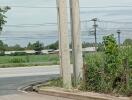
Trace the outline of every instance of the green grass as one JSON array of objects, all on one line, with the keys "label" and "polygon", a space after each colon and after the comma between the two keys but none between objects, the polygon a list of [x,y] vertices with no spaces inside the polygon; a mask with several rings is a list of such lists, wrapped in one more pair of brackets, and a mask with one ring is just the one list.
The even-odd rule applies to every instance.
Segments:
[{"label": "green grass", "polygon": [[[59,56],[56,54],[50,54],[48,55],[35,55],[21,56],[0,56],[0,67],[4,68],[7,67],[19,67],[24,66],[22,67],[27,66],[32,66],[47,65],[52,65],[59,64]],[[86,53],[85,55],[85,59],[92,58],[93,55],[95,55],[95,53]],[[17,60],[21,60],[19,62],[15,61]],[[98,55],[101,55],[101,53],[98,53]],[[71,58],[71,62],[72,64],[72,60]]]},{"label": "green grass", "polygon": [[[44,65],[48,65],[59,64],[59,58],[57,54],[51,54],[49,55],[35,55],[21,56],[0,56],[0,67],[11,67],[26,66],[33,66]],[[21,60],[21,61],[17,63],[18,62],[13,63],[15,62],[13,61],[17,59],[17,60]]]},{"label": "green grass", "polygon": [[52,54],[50,55],[33,55],[29,56],[29,62],[46,62],[59,61],[59,59],[58,55]]}]

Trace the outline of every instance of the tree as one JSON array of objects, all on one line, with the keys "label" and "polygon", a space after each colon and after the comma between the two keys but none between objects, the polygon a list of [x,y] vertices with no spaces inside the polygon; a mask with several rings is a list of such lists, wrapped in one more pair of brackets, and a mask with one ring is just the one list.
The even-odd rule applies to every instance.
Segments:
[{"label": "tree", "polygon": [[6,18],[5,13],[11,8],[7,6],[6,7],[0,8],[0,31],[2,31],[3,27],[3,26],[7,21],[4,19]]},{"label": "tree", "polygon": [[44,48],[44,45],[38,41],[35,41],[37,42],[33,44],[33,48],[36,52],[36,54],[41,54],[41,52]]},{"label": "tree", "polygon": [[6,44],[4,44],[5,51],[10,51],[8,50],[9,48],[7,44]]},{"label": "tree", "polygon": [[92,47],[96,46],[95,45],[95,43],[83,42],[82,45],[83,48]]},{"label": "tree", "polygon": [[126,39],[123,43],[123,45],[131,45],[132,47],[132,39]]},{"label": "tree", "polygon": [[0,55],[4,55],[5,49],[4,44],[0,39]]},{"label": "tree", "polygon": [[33,44],[32,44],[29,42],[26,48],[26,49],[31,50],[33,50]]},{"label": "tree", "polygon": [[[5,13],[11,8],[7,6],[2,8],[0,6],[0,34],[3,28],[3,26],[6,22],[5,17],[6,19]],[[5,50],[4,45],[4,44],[0,39],[0,54],[3,55]]]},{"label": "tree", "polygon": [[56,42],[45,47],[47,49],[51,49],[55,50],[59,49],[59,41],[56,41]]},{"label": "tree", "polygon": [[0,51],[5,50],[4,48],[4,44],[0,39]]},{"label": "tree", "polygon": [[11,50],[20,51],[25,49],[23,48],[18,44],[15,45],[11,47],[13,49]]}]

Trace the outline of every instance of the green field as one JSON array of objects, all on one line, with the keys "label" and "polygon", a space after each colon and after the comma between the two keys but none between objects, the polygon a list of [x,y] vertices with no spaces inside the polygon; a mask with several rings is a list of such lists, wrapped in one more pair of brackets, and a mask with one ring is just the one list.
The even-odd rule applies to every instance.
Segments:
[{"label": "green field", "polygon": [[52,54],[50,55],[34,55],[20,56],[0,56],[0,67],[10,67],[25,66],[31,66],[44,65],[48,65],[59,64],[59,58],[57,54]]},{"label": "green field", "polygon": [[[24,66],[22,67],[27,66],[36,66],[43,65],[41,66],[46,65],[54,65],[59,64],[59,56],[56,54],[49,54],[47,55],[32,55],[18,56],[0,56],[0,66],[1,68],[12,67],[19,67]],[[85,55],[86,59],[85,57],[86,60],[88,56],[88,58],[90,57],[91,59],[94,54],[95,53],[86,53]],[[72,60],[71,58],[71,62],[72,64]],[[100,53],[97,54],[100,55]]]}]

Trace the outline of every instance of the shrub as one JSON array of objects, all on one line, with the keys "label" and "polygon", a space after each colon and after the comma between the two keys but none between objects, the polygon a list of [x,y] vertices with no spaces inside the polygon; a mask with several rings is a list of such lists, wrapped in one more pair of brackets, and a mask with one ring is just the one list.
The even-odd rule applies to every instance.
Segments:
[{"label": "shrub", "polygon": [[8,61],[11,63],[25,63],[27,61],[25,59],[19,58],[13,58]]},{"label": "shrub", "polygon": [[86,70],[85,74],[86,73],[85,77],[85,81],[86,85],[85,87],[82,87],[86,90],[97,91],[101,89],[101,81],[102,73],[103,59],[102,60],[103,56],[102,53],[94,53],[90,54],[90,53],[85,56],[86,62],[86,67],[85,72]]},{"label": "shrub", "polygon": [[132,59],[132,47],[126,48],[119,48],[117,44],[116,40],[113,35],[111,35],[103,38],[104,50],[104,52],[100,52],[89,54],[88,53],[85,57],[86,64],[85,73],[85,79],[81,87],[82,87],[82,89],[89,91],[101,92],[106,93],[114,93],[126,95],[131,95],[132,91]]},{"label": "shrub", "polygon": [[105,91],[110,91],[112,92],[115,87],[115,86],[112,85],[115,84],[114,81],[117,77],[121,74],[120,71],[122,72],[123,71],[119,68],[122,66],[120,66],[119,51],[118,44],[117,46],[116,39],[115,40],[114,35],[109,35],[111,36],[107,36],[103,38],[104,42],[103,40],[104,48],[105,48],[104,51],[105,56],[104,59],[105,63],[104,64],[104,81],[106,86],[104,86],[108,88],[106,89],[105,87]]}]

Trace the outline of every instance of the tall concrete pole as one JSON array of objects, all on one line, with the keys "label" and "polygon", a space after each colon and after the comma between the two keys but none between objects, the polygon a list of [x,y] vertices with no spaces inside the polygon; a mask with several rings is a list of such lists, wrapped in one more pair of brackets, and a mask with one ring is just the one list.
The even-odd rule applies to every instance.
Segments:
[{"label": "tall concrete pole", "polygon": [[70,6],[71,22],[71,27],[72,41],[72,45],[73,49],[72,47],[73,53],[73,62],[74,78],[75,82],[74,80],[75,85],[74,83],[75,86],[78,85],[78,84],[82,78],[83,76],[83,64],[82,49],[81,37],[80,32],[80,15],[79,4],[79,0],[70,0]]},{"label": "tall concrete pole", "polygon": [[[60,15],[59,17],[60,11],[59,5],[58,2],[59,4],[58,0],[56,0],[57,12],[57,18],[58,28],[59,42],[59,53],[60,65],[62,65],[61,58],[61,40],[60,27]],[[61,77],[63,77],[63,73],[62,66],[60,66],[60,73]]]},{"label": "tall concrete pole", "polygon": [[70,89],[71,87],[71,73],[70,58],[69,44],[68,39],[68,26],[67,11],[67,4],[66,0],[58,0],[59,14],[59,26],[60,36],[60,40],[61,56],[61,64],[63,72],[63,82],[64,88]]}]

